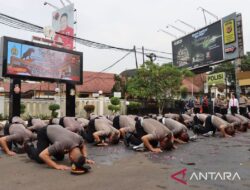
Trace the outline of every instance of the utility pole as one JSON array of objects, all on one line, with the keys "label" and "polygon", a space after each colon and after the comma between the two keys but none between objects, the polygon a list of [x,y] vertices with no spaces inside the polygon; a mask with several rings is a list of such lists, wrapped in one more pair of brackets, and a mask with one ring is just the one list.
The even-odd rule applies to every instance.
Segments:
[{"label": "utility pole", "polygon": [[239,98],[240,98],[240,92],[241,90],[239,85],[239,81],[237,79],[237,73],[240,72],[241,58],[239,58],[234,61],[235,73],[235,89],[236,97]]},{"label": "utility pole", "polygon": [[137,57],[136,46],[134,46],[133,50],[134,48],[135,58],[136,67],[138,70],[138,64]]},{"label": "utility pole", "polygon": [[144,46],[142,46],[142,50],[143,62],[143,66],[145,62],[144,55]]}]

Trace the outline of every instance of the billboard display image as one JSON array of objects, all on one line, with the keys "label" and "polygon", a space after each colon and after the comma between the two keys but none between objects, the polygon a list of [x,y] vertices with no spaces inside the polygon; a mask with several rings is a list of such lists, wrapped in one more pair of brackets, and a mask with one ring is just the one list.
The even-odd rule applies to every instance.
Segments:
[{"label": "billboard display image", "polygon": [[72,50],[74,47],[74,42],[73,38],[66,36],[74,36],[74,4],[70,4],[70,5],[64,7],[58,10],[53,12],[52,17],[52,26],[55,32],[61,33],[55,35],[54,40],[58,42],[62,42],[63,44],[63,48]]},{"label": "billboard display image", "polygon": [[217,62],[223,60],[223,44],[221,26],[221,20],[215,23],[208,26],[197,31],[172,42],[173,56],[173,62],[175,66],[182,67],[197,67]]},{"label": "billboard display image", "polygon": [[15,40],[5,40],[4,47],[5,51],[4,56],[4,75],[14,77],[22,77],[30,79],[38,78],[43,80],[68,81],[75,83],[81,83],[82,79],[82,53],[78,52],[73,52],[59,51],[49,46],[47,48],[43,45],[34,44],[34,43],[29,44],[26,42],[23,43]]}]

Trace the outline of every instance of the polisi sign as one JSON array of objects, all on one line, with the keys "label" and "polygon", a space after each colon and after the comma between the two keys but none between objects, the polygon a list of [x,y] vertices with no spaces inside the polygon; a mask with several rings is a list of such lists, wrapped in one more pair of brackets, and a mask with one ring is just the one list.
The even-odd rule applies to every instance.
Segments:
[{"label": "polisi sign", "polygon": [[219,84],[224,84],[225,82],[225,73],[223,72],[219,72],[221,73],[217,73],[210,75],[208,75],[207,79],[208,85]]}]

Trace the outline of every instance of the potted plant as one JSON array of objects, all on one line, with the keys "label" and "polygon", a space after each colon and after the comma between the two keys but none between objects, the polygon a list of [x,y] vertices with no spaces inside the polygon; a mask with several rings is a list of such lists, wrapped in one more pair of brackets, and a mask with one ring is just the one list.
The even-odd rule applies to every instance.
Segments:
[{"label": "potted plant", "polygon": [[57,110],[61,109],[60,108],[60,105],[56,104],[51,104],[49,105],[49,109],[51,112],[51,118],[57,118],[58,114]]}]

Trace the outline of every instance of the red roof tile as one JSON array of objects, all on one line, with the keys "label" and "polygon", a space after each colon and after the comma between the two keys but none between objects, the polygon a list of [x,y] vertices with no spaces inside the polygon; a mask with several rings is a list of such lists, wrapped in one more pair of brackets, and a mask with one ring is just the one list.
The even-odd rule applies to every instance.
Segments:
[{"label": "red roof tile", "polygon": [[206,75],[204,74],[199,74],[197,75],[193,76],[195,77],[191,77],[185,78],[182,82],[183,86],[185,86],[188,90],[188,92],[192,92],[192,82],[193,84],[193,92],[197,93],[203,90],[204,88],[204,83],[206,80]]},{"label": "red roof tile", "polygon": [[[112,89],[114,84],[115,84],[114,78],[114,74],[110,73],[102,73],[96,72],[84,71],[83,74],[83,84],[81,85],[77,85],[76,88],[78,92],[85,93],[96,93],[100,90],[102,90],[104,94],[105,93],[111,93],[111,89]],[[27,92],[32,90],[41,91],[54,91],[58,84],[54,83],[50,83],[44,82],[42,83],[22,83],[21,91],[23,92]],[[5,92],[9,92],[9,81],[7,81],[2,83],[3,88],[4,86]],[[65,92],[65,85],[64,87],[63,86]]]}]

